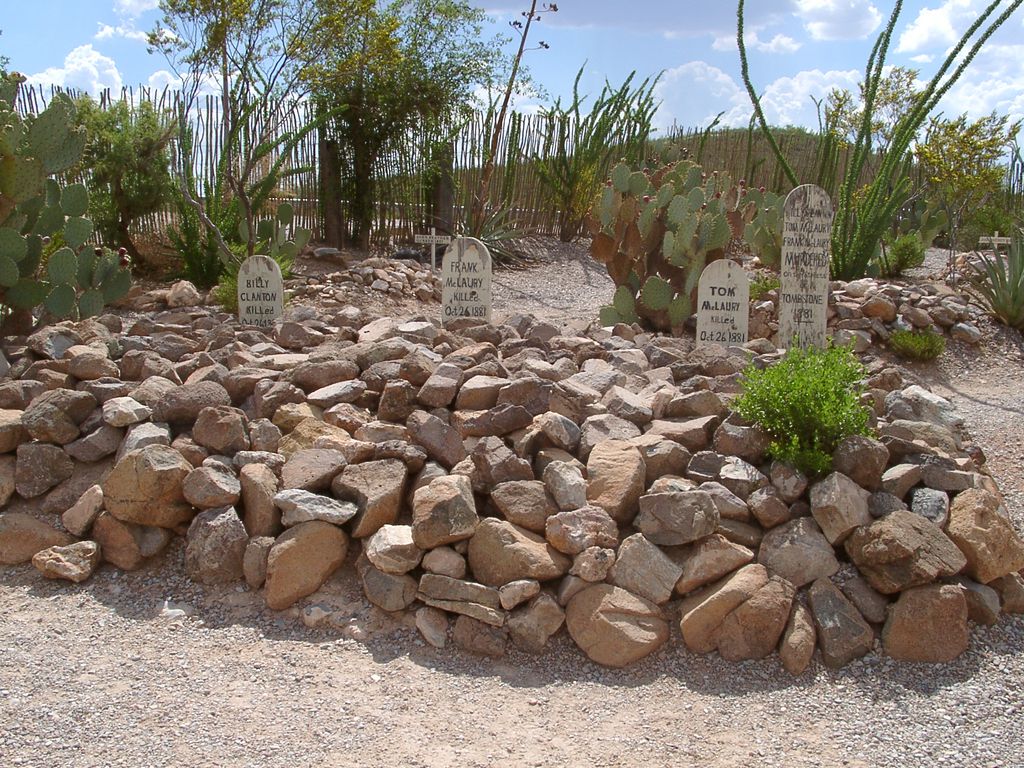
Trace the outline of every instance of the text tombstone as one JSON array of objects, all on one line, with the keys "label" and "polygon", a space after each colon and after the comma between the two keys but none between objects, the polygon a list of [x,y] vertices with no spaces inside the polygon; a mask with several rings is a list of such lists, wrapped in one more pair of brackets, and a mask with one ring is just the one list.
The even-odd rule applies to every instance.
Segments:
[{"label": "text tombstone", "polygon": [[779,345],[785,349],[791,346],[824,348],[827,328],[827,308],[829,292],[830,251],[833,210],[829,195],[818,186],[807,184],[796,188],[787,195],[784,208],[779,297]]},{"label": "text tombstone", "polygon": [[442,283],[442,321],[447,322],[460,318],[468,318],[489,322],[491,318],[492,302],[491,257],[487,248],[480,240],[470,237],[458,237],[453,240],[445,251],[441,275]]},{"label": "text tombstone", "polygon": [[283,314],[284,289],[280,266],[271,258],[264,255],[254,255],[243,262],[239,270],[237,286],[239,324],[260,327],[271,327]]},{"label": "text tombstone", "polygon": [[703,270],[698,283],[696,342],[698,346],[709,344],[744,344],[748,339],[749,315],[749,277],[740,265],[728,259],[720,259],[714,261]]}]

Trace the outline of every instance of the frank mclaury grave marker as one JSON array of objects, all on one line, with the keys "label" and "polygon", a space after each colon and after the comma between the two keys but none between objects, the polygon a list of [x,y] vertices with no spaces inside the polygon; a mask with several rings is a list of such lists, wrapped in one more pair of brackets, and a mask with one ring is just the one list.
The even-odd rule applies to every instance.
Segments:
[{"label": "frank mclaury grave marker", "polygon": [[264,255],[255,255],[245,260],[239,269],[238,280],[238,296],[239,322],[243,325],[262,327],[271,327],[283,313],[283,282],[280,267],[272,258]]},{"label": "frank mclaury grave marker", "polygon": [[491,274],[491,257],[485,245],[479,240],[469,237],[460,237],[453,240],[444,254],[442,272],[442,319],[444,323],[458,318],[469,318],[489,321],[491,317],[492,299]]},{"label": "frank mclaury grave marker", "polygon": [[829,286],[830,241],[833,219],[833,210],[828,194],[817,185],[802,185],[791,191],[787,197],[784,205],[779,298],[779,345],[785,349],[791,346],[825,348]]},{"label": "frank mclaury grave marker", "polygon": [[733,345],[745,343],[748,339],[749,313],[749,279],[741,266],[727,259],[719,259],[708,265],[699,277],[698,292],[696,341],[698,346],[713,344]]}]

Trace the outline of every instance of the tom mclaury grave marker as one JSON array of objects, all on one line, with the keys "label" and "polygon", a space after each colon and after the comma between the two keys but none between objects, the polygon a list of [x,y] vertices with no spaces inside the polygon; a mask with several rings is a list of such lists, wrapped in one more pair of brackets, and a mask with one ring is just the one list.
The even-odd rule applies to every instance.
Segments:
[{"label": "tom mclaury grave marker", "polygon": [[255,255],[245,260],[239,269],[238,280],[238,303],[240,324],[261,327],[270,327],[283,313],[283,282],[280,267],[272,258],[264,255]]},{"label": "tom mclaury grave marker", "polygon": [[791,191],[785,200],[781,258],[782,262],[779,295],[779,345],[784,348],[792,346],[825,348],[829,278],[830,242],[833,218],[833,210],[828,194],[817,185],[802,185]]},{"label": "tom mclaury grave marker", "polygon": [[485,245],[479,240],[469,237],[460,237],[453,240],[444,254],[442,272],[442,318],[444,322],[460,318],[469,318],[489,321],[491,317],[492,299],[491,276],[491,257]]},{"label": "tom mclaury grave marker", "polygon": [[749,279],[741,266],[727,259],[719,259],[708,265],[702,272],[698,285],[696,342],[698,346],[709,344],[744,344],[748,339],[749,311]]}]

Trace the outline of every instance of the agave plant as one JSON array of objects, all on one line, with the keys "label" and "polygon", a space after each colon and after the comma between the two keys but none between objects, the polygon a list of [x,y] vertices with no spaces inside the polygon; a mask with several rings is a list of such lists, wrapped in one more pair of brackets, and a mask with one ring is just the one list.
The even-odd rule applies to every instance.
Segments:
[{"label": "agave plant", "polygon": [[980,268],[970,281],[971,288],[975,298],[995,317],[1001,322],[1019,330],[1024,330],[1024,238],[1024,232],[1018,232],[1017,236],[1012,239],[1009,251],[1004,260],[997,254],[993,256],[982,255]]}]

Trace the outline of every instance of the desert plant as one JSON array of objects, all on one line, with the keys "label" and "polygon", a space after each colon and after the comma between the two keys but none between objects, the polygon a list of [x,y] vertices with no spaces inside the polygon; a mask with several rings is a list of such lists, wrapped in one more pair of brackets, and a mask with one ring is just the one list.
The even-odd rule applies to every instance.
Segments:
[{"label": "desert plant", "polygon": [[750,190],[748,200],[757,205],[756,216],[746,225],[743,237],[764,266],[777,270],[781,263],[781,258],[783,223],[783,211],[786,197],[767,191],[762,187],[756,190]]},{"label": "desert plant", "polygon": [[849,436],[869,434],[869,411],[860,401],[865,371],[850,348],[833,346],[824,350],[792,347],[779,362],[762,370],[751,364],[743,374],[741,395],[734,401],[734,408],[742,417],[760,426],[771,438],[769,453],[773,458],[789,464],[814,477],[830,471],[833,452],[841,440]]},{"label": "desert plant", "polygon": [[946,342],[943,335],[926,329],[921,331],[900,329],[891,332],[888,343],[890,347],[901,356],[918,360],[933,360],[945,351]]},{"label": "desert plant", "polygon": [[[260,219],[256,223],[256,252],[272,257],[281,267],[283,274],[288,274],[295,259],[310,240],[311,234],[309,229],[295,226],[290,238],[288,230],[292,228],[294,217],[294,208],[289,202],[280,203],[274,216]],[[246,223],[242,220],[239,224],[239,233],[243,243],[249,243],[250,235]]]},{"label": "desert plant", "polygon": [[758,301],[768,293],[780,287],[780,280],[777,274],[762,274],[756,276],[751,280],[749,290],[750,290],[749,297],[751,302]]},{"label": "desert plant", "polygon": [[876,263],[879,275],[888,278],[893,278],[901,275],[907,270],[921,266],[925,258],[925,246],[917,231],[901,235],[888,245],[883,241]]},{"label": "desert plant", "polygon": [[604,265],[617,288],[612,303],[600,310],[602,325],[642,321],[654,329],[679,331],[683,323],[692,315],[700,273],[709,262],[723,258],[730,239],[741,236],[744,227],[756,215],[757,203],[746,201],[747,189],[733,183],[726,174],[704,174],[700,166],[686,160],[649,171],[634,171],[623,162],[613,168],[609,182],[595,202],[590,217],[592,233],[591,256]]},{"label": "desert plant", "polygon": [[[75,125],[75,105],[67,95],[56,94],[46,109],[37,115],[20,116],[14,106],[22,76],[0,72],[0,184],[0,303],[9,309],[20,310],[25,325],[31,322],[31,312],[39,307],[55,317],[84,317],[101,313],[104,306],[125,294],[132,284],[127,261],[111,251],[89,245],[94,230],[92,221],[85,216],[89,205],[89,193],[82,183],[63,186],[51,176],[73,167],[81,159],[86,141],[85,129]],[[44,248],[51,238],[60,238],[64,243],[42,264]]]},{"label": "desert plant", "polygon": [[1000,322],[1019,330],[1024,330],[1024,241],[1022,233],[1019,231],[1013,239],[1006,257],[981,255],[981,263],[978,271],[969,281],[969,289],[977,301]]}]

